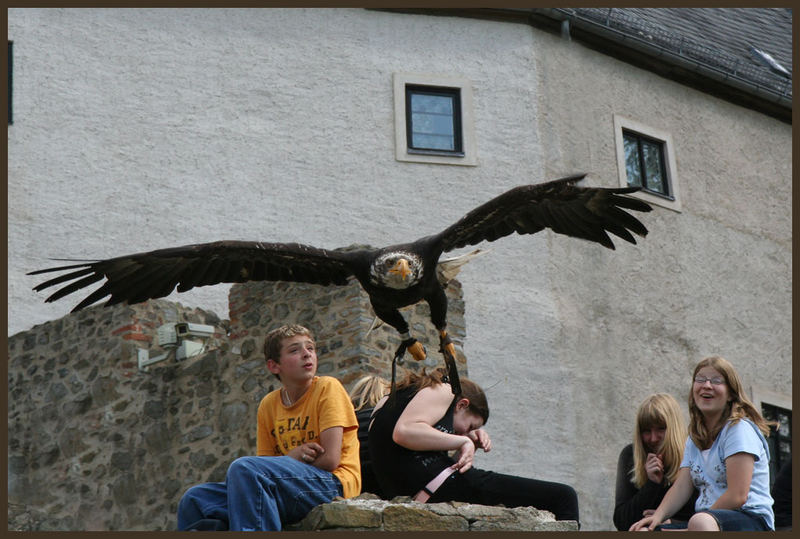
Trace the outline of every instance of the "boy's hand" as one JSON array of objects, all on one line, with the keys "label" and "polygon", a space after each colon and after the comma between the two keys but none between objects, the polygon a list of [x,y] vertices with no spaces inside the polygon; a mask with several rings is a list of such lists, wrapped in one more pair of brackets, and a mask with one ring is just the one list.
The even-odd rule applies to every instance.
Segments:
[{"label": "boy's hand", "polygon": [[312,464],[318,457],[325,453],[325,449],[320,444],[313,442],[307,442],[291,450],[287,455],[307,464]]}]

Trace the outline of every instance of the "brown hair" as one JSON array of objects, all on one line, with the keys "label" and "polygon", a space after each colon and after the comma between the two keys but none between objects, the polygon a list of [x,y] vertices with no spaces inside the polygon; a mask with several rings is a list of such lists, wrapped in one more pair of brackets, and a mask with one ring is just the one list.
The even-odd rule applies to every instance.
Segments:
[{"label": "brown hair", "polygon": [[705,425],[702,414],[694,402],[694,392],[690,389],[688,401],[690,417],[689,433],[696,446],[701,449],[706,449],[711,446],[714,440],[727,421],[734,424],[743,418],[751,420],[765,436],[769,436],[769,426],[775,423],[766,421],[751,401],[746,397],[739,375],[730,362],[719,356],[711,356],[705,358],[698,363],[694,370],[692,378],[692,388],[693,390],[694,379],[702,368],[709,366],[720,373],[724,379],[727,386],[730,400],[718,424],[709,429]]},{"label": "brown hair", "polygon": [[[264,343],[264,350],[265,360],[272,360],[279,364],[281,347],[283,340],[298,335],[304,335],[309,337],[313,342],[314,338],[310,330],[303,326],[295,324],[288,324],[271,330],[266,337]],[[275,376],[280,380],[280,375]]]},{"label": "brown hair", "polygon": [[642,431],[655,427],[665,428],[665,436],[659,451],[662,455],[662,461],[664,465],[664,475],[667,485],[673,483],[678,473],[683,454],[686,439],[687,431],[678,402],[671,395],[664,393],[657,393],[646,398],[638,408],[633,440],[634,455],[633,474],[633,484],[640,489],[648,480],[645,466],[647,455],[647,451],[642,440]]},{"label": "brown hair", "polygon": [[[466,378],[460,378],[461,390],[460,394],[456,395],[456,399],[465,398],[469,400],[468,410],[473,413],[482,418],[484,424],[488,421],[489,415],[488,403],[484,392],[477,384]],[[440,367],[430,374],[426,373],[424,367],[420,374],[417,374],[412,371],[408,371],[404,379],[397,383],[397,390],[411,386],[415,386],[415,392],[427,387],[444,383],[443,379],[446,375],[445,369]]]}]

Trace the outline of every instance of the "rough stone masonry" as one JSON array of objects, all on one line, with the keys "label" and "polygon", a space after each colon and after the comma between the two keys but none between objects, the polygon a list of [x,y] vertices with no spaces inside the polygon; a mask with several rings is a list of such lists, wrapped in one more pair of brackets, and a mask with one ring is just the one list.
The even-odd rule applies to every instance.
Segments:
[{"label": "rough stone masonry", "polygon": [[[221,320],[213,313],[158,299],[133,306],[92,307],[9,337],[8,386],[8,530],[175,530],[177,504],[185,489],[198,482],[223,480],[229,463],[237,457],[255,453],[256,411],[259,402],[278,382],[267,372],[261,348],[266,331],[286,322],[303,323],[314,332],[319,344],[319,373],[338,377],[347,388],[363,374],[376,373],[389,377],[391,357],[400,339],[388,325],[366,334],[373,320],[367,296],[357,283],[341,287],[280,283],[235,284],[230,293],[230,320]],[[137,351],[144,348],[154,358],[170,350],[158,346],[157,330],[161,325],[187,321],[215,327],[204,353],[178,362],[173,356],[142,371],[138,369]],[[461,348],[465,335],[460,283],[454,280],[447,291],[450,304],[449,329],[456,346],[460,373],[469,374]],[[428,305],[420,304],[405,311],[415,334],[429,349],[431,366],[441,365],[436,332],[428,320]],[[405,365],[416,369],[421,366],[410,360]]]}]

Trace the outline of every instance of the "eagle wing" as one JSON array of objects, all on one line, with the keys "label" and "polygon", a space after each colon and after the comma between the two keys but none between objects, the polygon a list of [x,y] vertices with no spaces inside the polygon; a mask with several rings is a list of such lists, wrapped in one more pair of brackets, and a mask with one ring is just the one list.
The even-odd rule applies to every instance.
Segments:
[{"label": "eagle wing", "polygon": [[28,275],[73,270],[40,284],[33,289],[37,291],[68,282],[45,300],[51,302],[91,285],[105,278],[105,282],[76,306],[73,313],[110,295],[106,306],[122,302],[135,303],[168,295],[176,288],[180,293],[197,286],[250,281],[291,281],[325,285],[332,284],[344,285],[353,273],[350,264],[354,254],[338,250],[332,251],[294,243],[270,243],[235,241],[220,241],[212,243],[195,244],[70,265],[54,267],[30,272]]},{"label": "eagle wing", "polygon": [[586,175],[578,174],[545,183],[520,186],[507,191],[471,211],[461,219],[437,235],[434,241],[443,252],[485,241],[494,241],[515,232],[519,234],[533,234],[547,227],[555,232],[596,242],[611,249],[615,248],[609,236],[609,232],[631,243],[637,243],[630,231],[641,236],[647,235],[647,228],[624,209],[646,212],[652,209],[646,202],[623,195],[639,190],[637,187],[613,188],[580,187],[573,185]]}]

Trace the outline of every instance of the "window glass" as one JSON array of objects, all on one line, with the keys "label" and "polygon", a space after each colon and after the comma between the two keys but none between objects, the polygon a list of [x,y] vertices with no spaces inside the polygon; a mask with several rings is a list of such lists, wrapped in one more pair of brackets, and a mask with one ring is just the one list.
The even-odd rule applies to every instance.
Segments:
[{"label": "window glass", "polygon": [[642,186],[638,147],[638,141],[636,138],[629,135],[624,135],[624,145],[626,172],[628,185],[638,187]]},{"label": "window glass", "polygon": [[633,132],[623,132],[623,141],[626,175],[628,185],[640,187],[649,192],[671,198],[668,178],[665,177],[664,151],[662,142],[648,138]]},{"label": "window glass", "polygon": [[448,96],[427,95],[415,93],[411,95],[412,111],[419,112],[452,116],[453,110],[452,101],[452,97]]},{"label": "window glass", "polygon": [[407,87],[408,143],[410,149],[452,152],[461,152],[461,137],[459,123],[459,105],[457,89],[426,87]]},{"label": "window glass", "polygon": [[642,145],[644,160],[644,166],[647,180],[646,189],[664,194],[668,194],[664,184],[664,179],[662,175],[662,158],[661,145],[649,141],[643,140]]}]

